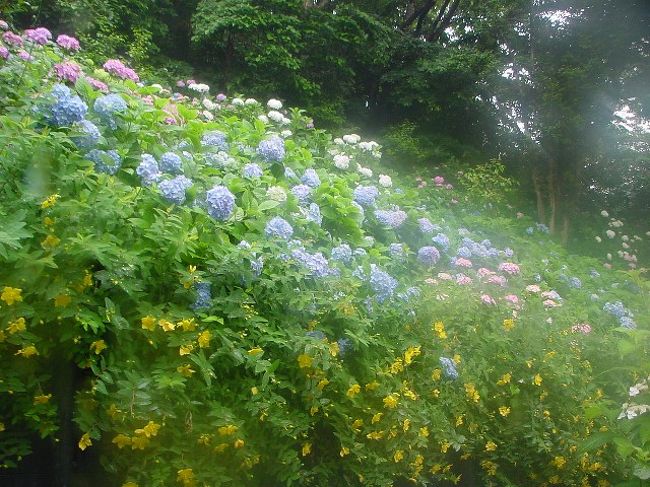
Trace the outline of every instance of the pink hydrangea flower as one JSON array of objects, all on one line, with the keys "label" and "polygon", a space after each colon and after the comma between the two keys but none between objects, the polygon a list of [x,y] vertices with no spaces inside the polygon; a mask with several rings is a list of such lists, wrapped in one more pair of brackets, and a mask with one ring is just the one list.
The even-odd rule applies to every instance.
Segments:
[{"label": "pink hydrangea flower", "polygon": [[446,190],[451,190],[453,189],[453,185],[448,183],[444,186]]},{"label": "pink hydrangea flower", "polygon": [[164,119],[164,123],[168,125],[175,125],[176,123],[176,119],[172,117],[167,117]]},{"label": "pink hydrangea flower", "polygon": [[511,275],[516,275],[520,273],[520,268],[517,264],[508,262],[504,262],[499,265],[499,270],[503,272],[505,272]]},{"label": "pink hydrangea flower", "polygon": [[186,82],[186,83],[188,86],[192,84],[196,84],[196,81],[193,79],[188,79]]},{"label": "pink hydrangea flower", "polygon": [[74,37],[62,34],[57,37],[56,42],[59,46],[65,49],[72,51],[76,51],[80,50],[80,45],[78,40]]},{"label": "pink hydrangea flower", "polygon": [[466,268],[470,268],[472,267],[472,263],[470,260],[460,257],[456,258],[454,262],[455,266],[460,267]]},{"label": "pink hydrangea flower", "polygon": [[153,96],[149,95],[145,96],[142,99],[144,103],[145,104],[149,106],[153,106],[154,102],[154,100]]},{"label": "pink hydrangea flower", "polygon": [[25,37],[29,40],[37,44],[41,45],[45,45],[52,37],[51,32],[47,29],[43,27],[39,27],[35,29],[26,29],[24,32]]},{"label": "pink hydrangea flower", "polygon": [[437,176],[433,178],[434,183],[436,186],[440,186],[444,185],[445,182],[444,177],[440,176]]},{"label": "pink hydrangea flower", "polygon": [[484,294],[482,295],[481,296],[481,301],[483,304],[490,305],[496,305],[496,301],[489,295],[488,294]]},{"label": "pink hydrangea flower", "polygon": [[26,51],[21,49],[17,54],[20,58],[26,61],[29,61],[35,59]]},{"label": "pink hydrangea flower", "polygon": [[91,86],[95,89],[102,92],[108,92],[109,90],[108,85],[98,80],[91,77],[87,77],[86,79]]},{"label": "pink hydrangea flower", "polygon": [[3,34],[2,38],[7,44],[15,46],[22,46],[23,42],[22,38],[18,35],[10,31],[8,31]]},{"label": "pink hydrangea flower", "polygon": [[4,46],[0,46],[0,57],[4,59],[8,59],[10,55],[10,53],[8,49]]},{"label": "pink hydrangea flower", "polygon": [[132,69],[123,64],[120,60],[112,59],[105,62],[102,68],[109,73],[114,75],[122,79],[128,79],[137,82],[140,80],[136,72]]},{"label": "pink hydrangea flower", "polygon": [[547,308],[552,308],[560,306],[560,305],[551,299],[548,299],[543,301],[543,305]]},{"label": "pink hydrangea flower", "polygon": [[227,98],[225,94],[221,93],[219,93],[216,97],[217,102],[222,102],[226,100]]},{"label": "pink hydrangea flower", "polygon": [[506,286],[507,282],[507,280],[505,277],[497,275],[493,275],[489,277],[487,283],[492,284],[500,286]]},{"label": "pink hydrangea flower", "polygon": [[511,294],[504,296],[504,299],[508,302],[512,304],[517,304],[519,303],[519,299],[517,295]]},{"label": "pink hydrangea flower", "polygon": [[472,283],[473,281],[470,277],[462,273],[460,273],[455,276],[456,282],[457,284],[462,285],[468,285]]},{"label": "pink hydrangea flower", "polygon": [[185,81],[181,80],[177,80],[179,81],[176,81],[176,87],[182,88],[186,86]]},{"label": "pink hydrangea flower", "polygon": [[525,290],[528,292],[535,293],[539,293],[541,290],[540,286],[535,284],[530,285],[526,286]]},{"label": "pink hydrangea flower", "polygon": [[483,268],[479,268],[477,272],[478,276],[482,278],[488,276],[492,275],[495,273],[494,272],[486,268],[482,267]]},{"label": "pink hydrangea flower", "polygon": [[82,74],[81,67],[75,63],[71,62],[66,62],[62,63],[55,64],[53,68],[56,75],[60,80],[75,83]]},{"label": "pink hydrangea flower", "polygon": [[8,30],[9,28],[9,26],[7,22],[3,20],[0,20],[0,30]]},{"label": "pink hydrangea flower", "polygon": [[584,323],[580,323],[573,326],[572,325],[571,331],[574,333],[578,333],[589,334],[592,330],[591,326],[587,323],[586,322]]},{"label": "pink hydrangea flower", "polygon": [[450,274],[446,273],[438,273],[437,277],[442,280],[452,280],[453,278]]}]

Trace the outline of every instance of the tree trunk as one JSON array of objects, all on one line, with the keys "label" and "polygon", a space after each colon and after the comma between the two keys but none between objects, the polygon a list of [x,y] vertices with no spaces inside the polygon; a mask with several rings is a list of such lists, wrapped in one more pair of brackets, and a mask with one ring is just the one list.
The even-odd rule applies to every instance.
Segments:
[{"label": "tree trunk", "polygon": [[549,192],[548,196],[550,209],[551,213],[548,225],[551,234],[556,234],[556,226],[558,206],[558,192],[557,169],[557,164],[554,158],[551,158],[549,166],[548,180],[549,186]]},{"label": "tree trunk", "polygon": [[541,223],[546,223],[546,215],[544,199],[542,191],[539,171],[536,167],[533,171],[533,181],[534,189],[536,196],[536,201],[538,220]]}]

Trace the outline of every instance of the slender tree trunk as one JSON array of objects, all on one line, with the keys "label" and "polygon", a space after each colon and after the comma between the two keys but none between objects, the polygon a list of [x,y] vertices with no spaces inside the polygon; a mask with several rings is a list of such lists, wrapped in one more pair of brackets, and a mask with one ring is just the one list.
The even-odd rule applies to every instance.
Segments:
[{"label": "slender tree trunk", "polygon": [[546,223],[546,215],[544,199],[542,191],[539,171],[536,167],[533,171],[533,181],[534,189],[536,196],[536,204],[537,208],[538,220],[541,223]]},{"label": "slender tree trunk", "polygon": [[549,199],[549,204],[551,213],[548,225],[551,234],[556,234],[556,226],[558,206],[558,192],[557,169],[557,163],[555,159],[551,158],[549,165],[548,181],[549,191],[548,197]]}]

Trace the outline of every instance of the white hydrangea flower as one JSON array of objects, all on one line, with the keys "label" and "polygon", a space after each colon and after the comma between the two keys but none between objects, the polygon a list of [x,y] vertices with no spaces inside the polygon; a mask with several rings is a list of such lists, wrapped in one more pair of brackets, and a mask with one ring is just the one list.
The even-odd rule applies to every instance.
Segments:
[{"label": "white hydrangea flower", "polygon": [[606,256],[607,260],[611,261],[612,259],[612,255],[611,253],[607,253]]},{"label": "white hydrangea flower", "polygon": [[274,110],[280,110],[283,106],[282,102],[279,100],[273,98],[268,100],[267,105],[268,108]]},{"label": "white hydrangea flower", "polygon": [[272,186],[267,189],[266,197],[270,200],[281,202],[285,202],[287,199],[287,193],[282,187],[278,186]]},{"label": "white hydrangea flower", "polygon": [[602,215],[600,216],[607,217],[605,218],[609,217],[609,215],[607,211],[606,210],[602,210],[600,214]]},{"label": "white hydrangea flower", "polygon": [[282,138],[287,138],[293,135],[292,131],[290,130],[283,130],[280,134]]},{"label": "white hydrangea flower", "polygon": [[366,142],[361,142],[359,143],[359,147],[363,150],[371,152],[379,148],[379,144],[377,142],[373,141],[370,141]]},{"label": "white hydrangea flower", "polygon": [[383,174],[379,175],[379,183],[382,187],[387,188],[393,187],[392,186],[392,181],[391,177],[387,175]]},{"label": "white hydrangea flower", "polygon": [[621,238],[624,242],[628,242],[629,241],[629,237],[627,235],[623,235]]},{"label": "white hydrangea flower", "polygon": [[284,117],[283,114],[277,111],[273,110],[272,110],[267,113],[268,118],[274,122],[278,123],[282,123]]},{"label": "white hydrangea flower", "polygon": [[231,103],[232,103],[233,106],[244,106],[245,102],[240,98],[233,98]]},{"label": "white hydrangea flower", "polygon": [[159,92],[165,91],[164,90],[163,86],[157,83],[155,83],[151,85],[152,88],[156,88]]},{"label": "white hydrangea flower", "polygon": [[615,236],[616,235],[614,231],[610,229],[609,228],[606,232],[607,237],[611,239],[613,239]]},{"label": "white hydrangea flower", "polygon": [[207,110],[202,111],[202,113],[203,116],[206,120],[211,121],[214,119],[214,115],[209,111]]},{"label": "white hydrangea flower", "polygon": [[352,145],[356,144],[360,142],[361,138],[359,135],[355,134],[348,134],[343,136],[343,141],[348,144]]},{"label": "white hydrangea flower", "polygon": [[283,116],[283,117],[280,123],[283,125],[285,125],[290,124],[291,120],[288,118]]},{"label": "white hydrangea flower", "polygon": [[262,114],[257,117],[257,118],[264,123],[267,124],[269,123],[269,119],[266,115]]},{"label": "white hydrangea flower", "polygon": [[[345,143],[342,138],[336,138],[333,140],[334,144],[339,145],[343,145]],[[650,234],[650,232],[646,232],[649,234]]]},{"label": "white hydrangea flower", "polygon": [[256,99],[252,98],[247,98],[244,103],[246,104],[244,105],[254,105],[258,104],[258,101]]},{"label": "white hydrangea flower", "polygon": [[202,102],[203,106],[208,110],[213,110],[217,108],[217,105],[208,98],[205,98]]},{"label": "white hydrangea flower", "polygon": [[357,169],[360,174],[368,178],[371,178],[373,175],[373,173],[371,169],[364,167],[358,164],[357,165]]},{"label": "white hydrangea flower", "polygon": [[342,154],[338,154],[334,156],[334,164],[338,169],[345,170],[349,168],[350,160],[350,158],[346,155]]},{"label": "white hydrangea flower", "polygon": [[602,238],[600,236],[596,236],[595,239],[598,243],[601,243],[602,242]]},{"label": "white hydrangea flower", "polygon": [[195,91],[202,94],[207,93],[209,90],[209,85],[202,83],[193,83],[188,86],[189,90]]},{"label": "white hydrangea flower", "polygon": [[630,248],[629,243],[628,245],[625,241],[624,243],[623,241],[622,246],[624,249],[628,249]]}]

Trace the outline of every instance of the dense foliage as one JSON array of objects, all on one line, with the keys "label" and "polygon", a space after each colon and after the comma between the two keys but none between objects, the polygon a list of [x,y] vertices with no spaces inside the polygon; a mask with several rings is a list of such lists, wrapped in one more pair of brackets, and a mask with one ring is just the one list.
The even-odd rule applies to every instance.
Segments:
[{"label": "dense foliage", "polygon": [[649,476],[648,364],[649,284],[636,269],[636,248],[647,236],[626,235],[623,221],[602,214],[602,254],[619,251],[627,257],[614,263],[569,254],[547,237],[548,228],[494,198],[514,186],[499,166],[464,171],[455,186],[434,172],[403,179],[380,164],[381,147],[352,133],[335,140],[298,110],[286,110],[277,98],[266,103],[219,94],[211,97],[209,85],[193,82],[180,93],[142,82],[129,66],[114,58],[95,68],[84,59],[76,39],[40,28],[19,34],[6,30],[0,52],[0,167],[2,171],[0,250],[0,446],[3,468],[17,468],[41,437],[51,440],[60,463],[51,466],[60,485],[97,483],[86,477],[98,461],[104,485],[140,486],[251,485],[396,485],[405,480],[422,485],[464,481],[495,485],[604,486]]}]

